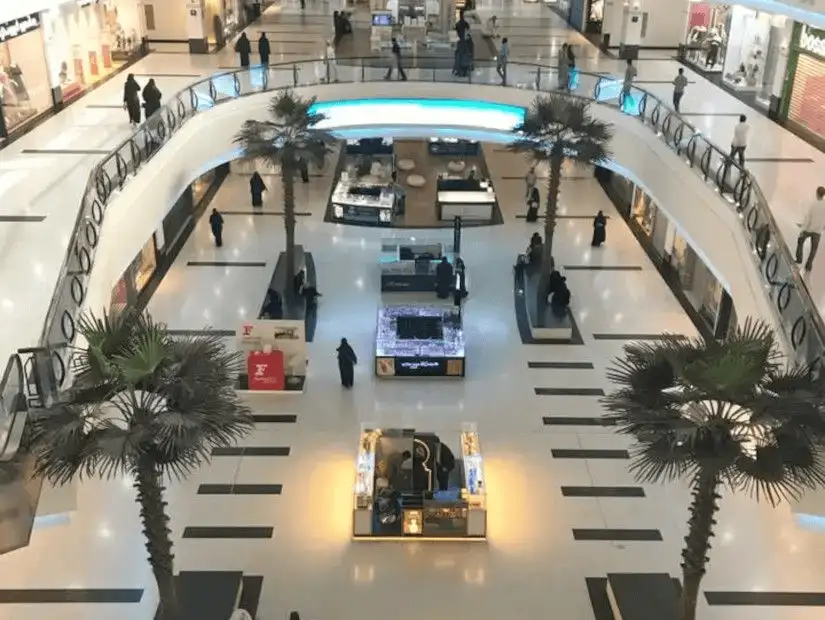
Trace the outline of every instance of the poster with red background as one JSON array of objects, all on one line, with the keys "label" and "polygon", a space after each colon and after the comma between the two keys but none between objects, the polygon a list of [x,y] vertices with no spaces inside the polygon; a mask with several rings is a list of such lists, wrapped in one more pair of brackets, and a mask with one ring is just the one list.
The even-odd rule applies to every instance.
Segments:
[{"label": "poster with red background", "polygon": [[254,351],[249,353],[247,359],[248,389],[252,391],[284,391],[285,380],[284,353],[278,349],[267,352],[261,351]]}]

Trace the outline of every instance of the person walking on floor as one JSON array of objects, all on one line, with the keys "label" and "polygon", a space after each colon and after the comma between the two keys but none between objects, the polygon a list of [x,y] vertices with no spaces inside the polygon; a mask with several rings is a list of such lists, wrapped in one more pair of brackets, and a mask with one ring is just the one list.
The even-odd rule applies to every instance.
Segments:
[{"label": "person walking on floor", "polygon": [[631,94],[631,90],[633,82],[638,72],[631,59],[627,59],[626,66],[620,100],[620,106],[624,106],[626,100],[633,101]]},{"label": "person walking on floor", "polygon": [[354,384],[354,367],[357,363],[357,358],[355,352],[349,344],[346,338],[342,338],[339,346],[337,349],[337,355],[340,377],[342,386],[350,390]]},{"label": "person walking on floor", "polygon": [[526,192],[526,197],[530,197],[531,191],[536,185],[537,181],[536,168],[535,166],[531,166],[525,176]]},{"label": "person walking on floor", "polygon": [[747,115],[740,115],[739,122],[735,127],[733,137],[731,144],[731,150],[730,155],[731,159],[737,158],[740,166],[744,167],[745,163],[745,151],[749,143],[750,126],[747,122]]},{"label": "person walking on floor", "polygon": [[258,171],[255,171],[250,180],[250,187],[252,206],[255,207],[263,207],[263,192],[268,191],[261,176]]},{"label": "person walking on floor", "polygon": [[260,58],[260,61],[263,66],[267,66],[269,63],[269,59],[271,51],[270,41],[269,41],[264,32],[262,32],[258,42],[258,50]]},{"label": "person walking on floor", "polygon": [[[401,50],[396,37],[391,37],[392,51],[393,59],[401,80],[406,82],[407,77],[402,65]],[[393,65],[392,61],[385,76],[385,80],[390,80],[392,77]]]},{"label": "person walking on floor", "polygon": [[676,112],[680,112],[680,103],[685,91],[688,81],[684,74],[684,68],[679,68],[676,76],[673,81],[674,88],[672,101]]},{"label": "person walking on floor", "polygon": [[506,86],[507,78],[507,67],[509,52],[508,37],[503,37],[496,60],[496,70],[502,80],[502,85]]},{"label": "person walking on floor", "polygon": [[600,210],[595,217],[593,223],[593,233],[591,243],[591,247],[600,247],[606,239],[606,218],[601,210]]},{"label": "person walking on floor", "polygon": [[805,266],[805,271],[811,271],[821,237],[824,230],[825,232],[825,187],[819,186],[816,191],[816,200],[810,204],[804,220],[800,225],[801,229],[797,241],[795,261],[798,265],[803,262],[804,247],[806,239],[810,238],[811,242],[811,248]]},{"label": "person walking on floor", "polygon": [[338,82],[338,76],[336,55],[335,50],[330,40],[326,40],[325,45],[324,58],[326,69],[326,79],[328,83]]},{"label": "person walking on floor", "polygon": [[144,102],[143,106],[146,119],[148,119],[156,112],[160,109],[161,105],[162,94],[157,87],[154,79],[150,79],[147,83],[142,92],[142,95]]},{"label": "person walking on floor", "polygon": [[303,158],[299,158],[297,162],[301,178],[303,183],[309,183],[309,176],[308,165],[307,161]]},{"label": "person walking on floor", "polygon": [[568,44],[564,43],[561,47],[558,54],[557,59],[558,88],[561,90],[568,90],[569,86],[569,62],[567,54]]},{"label": "person walking on floor", "polygon": [[576,90],[578,83],[578,70],[576,66],[576,57],[575,57],[573,45],[568,44],[566,50],[568,65],[568,79],[567,90]]},{"label": "person walking on floor", "polygon": [[224,222],[222,215],[214,207],[209,218],[209,222],[212,234],[214,238],[216,247],[222,247],[222,233]]},{"label": "person walking on floor", "polygon": [[240,67],[249,67],[250,63],[251,44],[245,32],[243,32],[235,45],[235,52],[239,54],[240,62]]},{"label": "person walking on floor", "polygon": [[300,0],[300,6],[301,10],[305,10],[306,6],[306,0]]},{"label": "person walking on floor", "polygon": [[141,88],[139,84],[135,81],[134,75],[130,73],[128,76],[124,85],[123,106],[127,112],[131,125],[136,126],[140,124],[141,120],[141,107],[139,95]]}]

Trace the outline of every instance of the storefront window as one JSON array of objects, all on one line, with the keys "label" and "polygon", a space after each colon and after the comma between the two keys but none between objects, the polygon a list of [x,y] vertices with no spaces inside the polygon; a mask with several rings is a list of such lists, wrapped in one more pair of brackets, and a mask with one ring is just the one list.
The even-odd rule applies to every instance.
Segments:
[{"label": "storefront window", "polygon": [[120,312],[126,309],[129,301],[128,290],[125,278],[121,277],[113,289],[111,297],[110,308],[111,312]]},{"label": "storefront window", "polygon": [[723,79],[731,87],[737,90],[754,91],[761,88],[764,78],[771,27],[771,15],[740,6],[734,6],[731,13],[729,36],[724,64]]},{"label": "storefront window", "polygon": [[788,65],[794,68],[788,79],[790,92],[787,96],[787,118],[791,126],[816,139],[825,138],[825,108],[820,102],[825,82],[825,31],[812,28],[802,24],[796,24],[793,37],[794,43]]},{"label": "storefront window", "polygon": [[135,0],[103,0],[95,2],[65,3],[45,13],[46,47],[53,84],[60,85],[63,102],[73,99],[90,87],[116,71],[133,58],[140,48],[142,28],[139,8]]},{"label": "storefront window", "polygon": [[214,182],[216,177],[216,172],[214,169],[197,178],[192,184],[192,206],[198,206]]},{"label": "storefront window", "polygon": [[701,70],[707,72],[721,72],[723,69],[730,28],[730,5],[720,5],[704,2],[692,2],[690,6],[688,24],[688,30],[685,43],[686,47],[686,60]]},{"label": "storefront window", "polygon": [[678,276],[683,289],[686,292],[692,290],[697,260],[695,253],[684,238],[676,232],[673,239],[673,244],[671,256],[671,263]]},{"label": "storefront window", "polygon": [[649,196],[637,187],[635,192],[631,216],[648,236],[652,235],[657,210],[656,206],[652,202]]},{"label": "storefront window", "polygon": [[154,236],[147,241],[147,242],[130,267],[130,271],[133,275],[134,279],[136,293],[140,293],[148,282],[157,267],[157,261],[155,241]]},{"label": "storefront window", "polygon": [[0,25],[0,108],[2,114],[1,138],[51,108],[53,104],[39,16],[35,14]]}]

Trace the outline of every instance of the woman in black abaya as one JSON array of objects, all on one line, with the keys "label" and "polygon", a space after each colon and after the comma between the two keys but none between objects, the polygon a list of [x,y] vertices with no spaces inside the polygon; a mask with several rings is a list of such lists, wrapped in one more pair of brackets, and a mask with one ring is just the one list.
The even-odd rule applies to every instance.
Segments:
[{"label": "woman in black abaya", "polygon": [[342,386],[348,389],[352,388],[354,383],[354,366],[357,362],[356,354],[345,338],[342,338],[340,345],[337,349],[338,364]]},{"label": "woman in black abaya", "polygon": [[606,239],[606,218],[601,210],[595,217],[593,223],[593,234],[591,244],[592,247],[600,247]]},{"label": "woman in black abaya", "polygon": [[250,180],[250,189],[252,204],[253,207],[263,207],[263,192],[267,190],[267,189],[261,176],[256,170]]},{"label": "woman in black abaya", "polygon": [[135,79],[133,74],[129,74],[124,85],[123,107],[127,110],[131,125],[138,125],[141,121],[141,105],[139,95],[141,88]]}]

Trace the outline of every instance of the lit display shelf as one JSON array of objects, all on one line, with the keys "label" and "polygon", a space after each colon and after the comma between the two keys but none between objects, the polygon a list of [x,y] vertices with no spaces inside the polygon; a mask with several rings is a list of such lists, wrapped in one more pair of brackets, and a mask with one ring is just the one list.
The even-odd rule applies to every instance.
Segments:
[{"label": "lit display shelf", "polygon": [[377,429],[369,425],[362,426],[356,460],[356,476],[353,494],[353,539],[361,541],[485,541],[487,533],[486,522],[486,490],[482,455],[475,423],[464,423],[460,432],[438,434],[410,429]]}]

